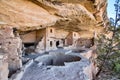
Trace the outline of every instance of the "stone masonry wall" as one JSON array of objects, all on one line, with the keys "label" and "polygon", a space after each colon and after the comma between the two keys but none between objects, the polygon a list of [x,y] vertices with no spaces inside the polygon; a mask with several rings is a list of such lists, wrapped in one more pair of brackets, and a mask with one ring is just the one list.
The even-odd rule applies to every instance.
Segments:
[{"label": "stone masonry wall", "polygon": [[7,55],[5,54],[0,53],[0,80],[8,80],[8,75],[9,71],[8,68]]},{"label": "stone masonry wall", "polygon": [[3,54],[7,54],[8,56],[8,60],[7,58],[8,64],[8,68],[10,72],[11,73],[12,73],[21,67],[22,67],[21,57],[22,55],[21,49],[22,47],[22,42],[19,36],[17,37],[18,36],[15,37],[13,33],[13,29],[11,28],[4,28],[0,29],[0,46],[3,53]]}]

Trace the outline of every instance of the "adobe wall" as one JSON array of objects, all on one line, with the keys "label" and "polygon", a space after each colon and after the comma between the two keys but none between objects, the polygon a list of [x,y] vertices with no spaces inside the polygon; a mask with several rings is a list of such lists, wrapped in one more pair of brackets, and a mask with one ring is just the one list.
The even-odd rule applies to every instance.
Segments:
[{"label": "adobe wall", "polygon": [[57,48],[56,45],[56,39],[54,39],[55,37],[55,28],[51,27],[47,27],[49,28],[46,28],[46,51],[51,50],[53,50]]},{"label": "adobe wall", "polygon": [[66,45],[68,46],[73,44],[73,35],[71,31],[67,36],[66,39]]},{"label": "adobe wall", "polygon": [[81,31],[79,32],[80,38],[88,38],[86,39],[91,38],[95,35],[94,34],[89,32],[90,31],[85,32],[87,31]]},{"label": "adobe wall", "polygon": [[37,44],[36,49],[35,47],[35,52],[40,53],[46,52],[44,51],[46,50],[45,43],[45,37],[43,37]]},{"label": "adobe wall", "polygon": [[[83,35],[81,35],[80,32],[71,32],[61,29],[53,27],[49,27],[44,29],[38,30],[36,32],[36,38],[37,44],[36,51],[39,52],[47,50],[46,51],[57,49],[58,46],[59,47],[70,46],[70,45],[75,47],[76,46],[78,45],[78,39],[83,38],[83,36],[84,35],[85,38],[87,35],[85,37],[84,33]],[[59,42],[59,46],[57,44],[57,42]],[[81,45],[83,45],[82,43]],[[86,45],[85,43],[84,45]]]},{"label": "adobe wall", "polygon": [[82,47],[89,48],[93,46],[94,44],[94,38],[88,39],[84,38],[80,38],[76,41],[75,46],[75,47],[79,47],[77,48]]},{"label": "adobe wall", "polygon": [[56,28],[55,36],[56,36],[57,41],[59,41],[59,45],[60,47],[64,47],[66,45],[66,41],[65,40],[67,36],[69,33],[69,32],[63,29]]},{"label": "adobe wall", "polygon": [[0,80],[8,80],[8,75],[9,71],[8,68],[7,55],[2,53],[0,53]]},{"label": "adobe wall", "polygon": [[34,32],[30,32],[26,34],[22,35],[20,35],[21,38],[23,43],[32,43],[36,42],[36,31],[32,31]]},{"label": "adobe wall", "polygon": [[41,30],[37,30],[36,33],[36,40],[37,42],[42,41],[40,40],[44,37],[46,37],[46,29],[39,29]]},{"label": "adobe wall", "polygon": [[76,42],[80,37],[79,33],[75,32],[74,31],[72,36],[73,38],[73,44],[74,46]]},{"label": "adobe wall", "polygon": [[3,53],[3,54],[7,54],[8,56],[8,60],[7,58],[8,63],[8,67],[10,72],[11,73],[15,71],[21,67],[22,67],[22,60],[21,62],[22,53],[21,48],[22,50],[22,42],[19,36],[14,36],[13,31],[13,29],[11,28],[4,28],[0,29],[0,43],[1,49]]},{"label": "adobe wall", "polygon": [[61,29],[57,28],[59,29],[56,28],[56,30],[55,34],[56,38],[61,39],[59,38],[63,39],[61,38],[66,38],[66,37],[69,33],[70,32],[63,30],[65,29]]},{"label": "adobe wall", "polygon": [[36,46],[35,52],[40,53],[44,52],[46,48],[46,29],[39,29],[41,30],[37,30],[36,33],[36,41],[37,45]]}]

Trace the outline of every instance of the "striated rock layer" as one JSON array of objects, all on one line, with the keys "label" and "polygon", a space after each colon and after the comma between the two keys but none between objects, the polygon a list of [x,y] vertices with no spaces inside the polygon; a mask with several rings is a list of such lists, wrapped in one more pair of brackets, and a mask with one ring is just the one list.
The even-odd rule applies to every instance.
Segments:
[{"label": "striated rock layer", "polygon": [[44,28],[48,26],[52,26],[62,28],[68,30],[73,30],[85,34],[87,33],[89,36],[93,36],[93,32],[99,32],[103,31],[103,27],[106,27],[108,24],[106,13],[107,0],[0,0],[0,24],[5,25],[11,25],[12,27],[16,27],[18,30],[23,31],[33,30],[40,29]]}]

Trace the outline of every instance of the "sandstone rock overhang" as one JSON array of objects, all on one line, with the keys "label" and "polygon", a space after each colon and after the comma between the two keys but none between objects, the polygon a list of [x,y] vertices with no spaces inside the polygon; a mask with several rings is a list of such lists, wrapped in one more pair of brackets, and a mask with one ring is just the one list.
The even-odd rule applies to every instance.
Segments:
[{"label": "sandstone rock overhang", "polygon": [[[81,1],[75,0],[76,1],[68,0],[47,0],[1,0],[0,3],[0,23],[6,25],[4,24],[10,25],[17,28],[18,30],[23,31],[35,30],[43,28],[50,26],[53,26],[61,28],[68,30],[79,31],[88,31],[93,32],[99,30],[103,31],[103,26],[104,26],[102,22],[104,21],[102,17],[107,15],[103,13],[106,13],[106,0],[79,0]],[[100,24],[100,25],[97,24],[101,23]]]}]

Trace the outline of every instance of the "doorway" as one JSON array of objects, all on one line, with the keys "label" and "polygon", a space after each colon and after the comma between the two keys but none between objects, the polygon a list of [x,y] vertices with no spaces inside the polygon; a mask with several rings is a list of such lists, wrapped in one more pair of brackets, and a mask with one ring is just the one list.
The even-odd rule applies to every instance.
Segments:
[{"label": "doorway", "polygon": [[60,43],[59,41],[56,41],[56,47],[59,47]]}]

